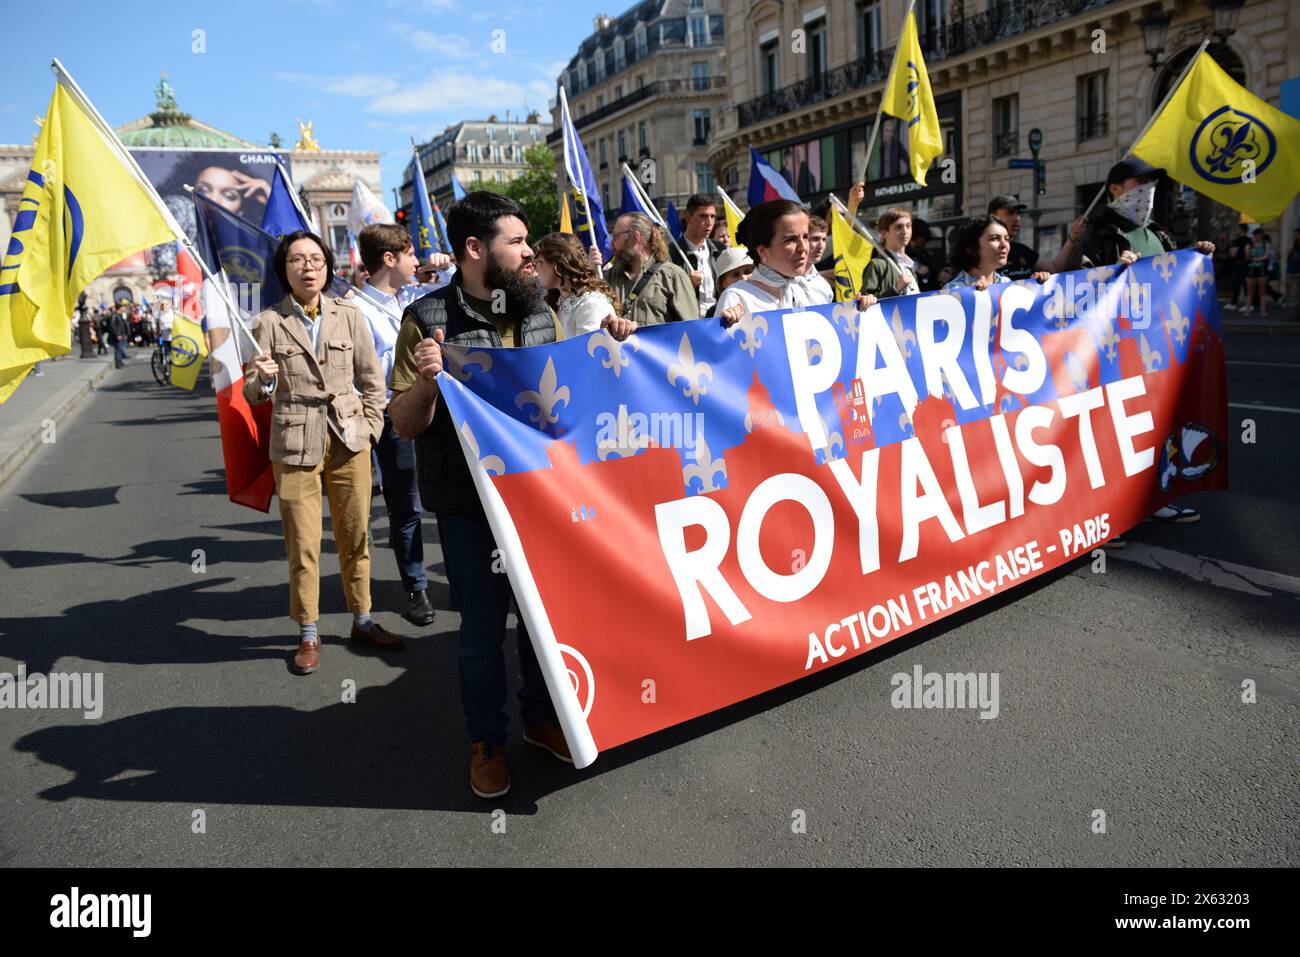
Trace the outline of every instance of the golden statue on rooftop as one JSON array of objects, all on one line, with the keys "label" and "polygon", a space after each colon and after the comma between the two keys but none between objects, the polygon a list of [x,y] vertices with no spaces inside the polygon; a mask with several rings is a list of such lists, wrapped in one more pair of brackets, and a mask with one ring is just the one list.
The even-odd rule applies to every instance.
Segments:
[{"label": "golden statue on rooftop", "polygon": [[300,132],[300,137],[294,148],[298,150],[317,152],[321,149],[319,144],[315,139],[313,135],[313,125],[314,121],[310,120],[304,124],[300,119],[297,121]]}]

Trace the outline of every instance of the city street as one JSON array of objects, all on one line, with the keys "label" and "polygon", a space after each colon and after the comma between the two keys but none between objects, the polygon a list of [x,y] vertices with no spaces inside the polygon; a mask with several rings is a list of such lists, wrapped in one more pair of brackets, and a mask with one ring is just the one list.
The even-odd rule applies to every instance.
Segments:
[{"label": "city street", "polygon": [[[103,717],[71,711],[0,709],[0,864],[7,866],[558,865],[1295,866],[1300,860],[1295,824],[1300,808],[1300,480],[1300,336],[1234,336],[1228,338],[1231,492],[1188,497],[1205,515],[1197,525],[1137,527],[1097,574],[1089,557],[862,657],[717,713],[605,753],[579,772],[522,743],[511,669],[510,794],[494,802],[474,798],[467,785],[467,749],[457,683],[456,626],[431,518],[423,526],[437,622],[423,631],[407,623],[382,498],[371,509],[376,621],[407,638],[406,650],[386,656],[356,651],[344,641],[347,616],[332,541],[322,558],[322,667],[307,678],[288,670],[297,639],[287,614],[287,570],[276,505],[266,517],[227,502],[215,403],[205,375],[194,394],[154,384],[145,348],[134,350],[127,369],[111,372],[0,490],[0,672],[103,672]],[[989,721],[973,710],[891,708],[891,676],[922,671],[997,673],[1001,708]]]}]

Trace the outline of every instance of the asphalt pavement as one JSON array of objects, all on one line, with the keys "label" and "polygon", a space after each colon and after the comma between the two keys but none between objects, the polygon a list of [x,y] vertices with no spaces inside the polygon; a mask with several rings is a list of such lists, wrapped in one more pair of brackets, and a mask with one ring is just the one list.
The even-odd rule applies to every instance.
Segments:
[{"label": "asphalt pavement", "polygon": [[[0,709],[0,866],[591,864],[638,865],[1296,865],[1300,788],[1300,337],[1232,337],[1228,342],[1232,492],[1190,496],[1205,518],[1194,526],[1139,526],[1098,575],[1086,559],[851,662],[723,711],[602,754],[592,768],[579,772],[522,743],[517,715],[510,725],[511,794],[491,803],[470,794],[456,674],[456,617],[451,611],[433,521],[423,526],[437,620],[428,630],[407,624],[381,499],[372,511],[376,620],[410,639],[398,655],[358,653],[342,642],[348,625],[333,546],[326,538],[322,564],[323,658],[318,674],[298,678],[287,667],[296,641],[287,614],[286,568],[279,521],[227,502],[214,403],[205,378],[194,395],[154,384],[143,349],[106,378],[0,490],[0,671],[103,673],[104,712],[97,720],[67,711]],[[920,665],[924,671],[997,673],[1001,697],[997,718],[983,721],[974,710],[893,709],[891,677]]]}]

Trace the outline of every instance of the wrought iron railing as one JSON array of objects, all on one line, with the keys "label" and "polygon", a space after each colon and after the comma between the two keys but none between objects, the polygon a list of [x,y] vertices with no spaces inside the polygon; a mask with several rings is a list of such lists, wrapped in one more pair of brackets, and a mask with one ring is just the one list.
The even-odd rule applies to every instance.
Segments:
[{"label": "wrought iron railing", "polygon": [[1108,131],[1108,113],[1101,112],[1081,115],[1078,118],[1078,142],[1105,135]]},{"label": "wrought iron railing", "polygon": [[994,157],[1012,156],[1019,150],[1019,134],[1017,129],[994,134]]},{"label": "wrought iron railing", "polygon": [[[1118,0],[991,0],[988,10],[930,25],[921,31],[919,38],[927,64],[963,54],[1106,5]],[[893,47],[874,52],[825,72],[753,98],[738,105],[738,125],[742,128],[823,100],[885,81],[895,51]]]},{"label": "wrought iron railing", "polygon": [[[659,80],[652,82],[590,112],[583,117],[574,119],[574,126],[578,130],[654,96],[722,92],[726,87],[726,78],[722,76]],[[557,128],[546,137],[548,145],[562,139],[562,129]]]}]

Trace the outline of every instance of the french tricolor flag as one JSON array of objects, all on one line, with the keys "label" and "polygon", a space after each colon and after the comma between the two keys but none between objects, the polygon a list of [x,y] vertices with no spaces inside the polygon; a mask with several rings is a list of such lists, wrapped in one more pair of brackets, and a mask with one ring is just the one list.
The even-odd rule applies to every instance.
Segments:
[{"label": "french tricolor flag", "polygon": [[751,146],[751,167],[748,191],[748,202],[751,209],[762,202],[777,199],[788,199],[801,205],[802,201],[792,185]]}]

